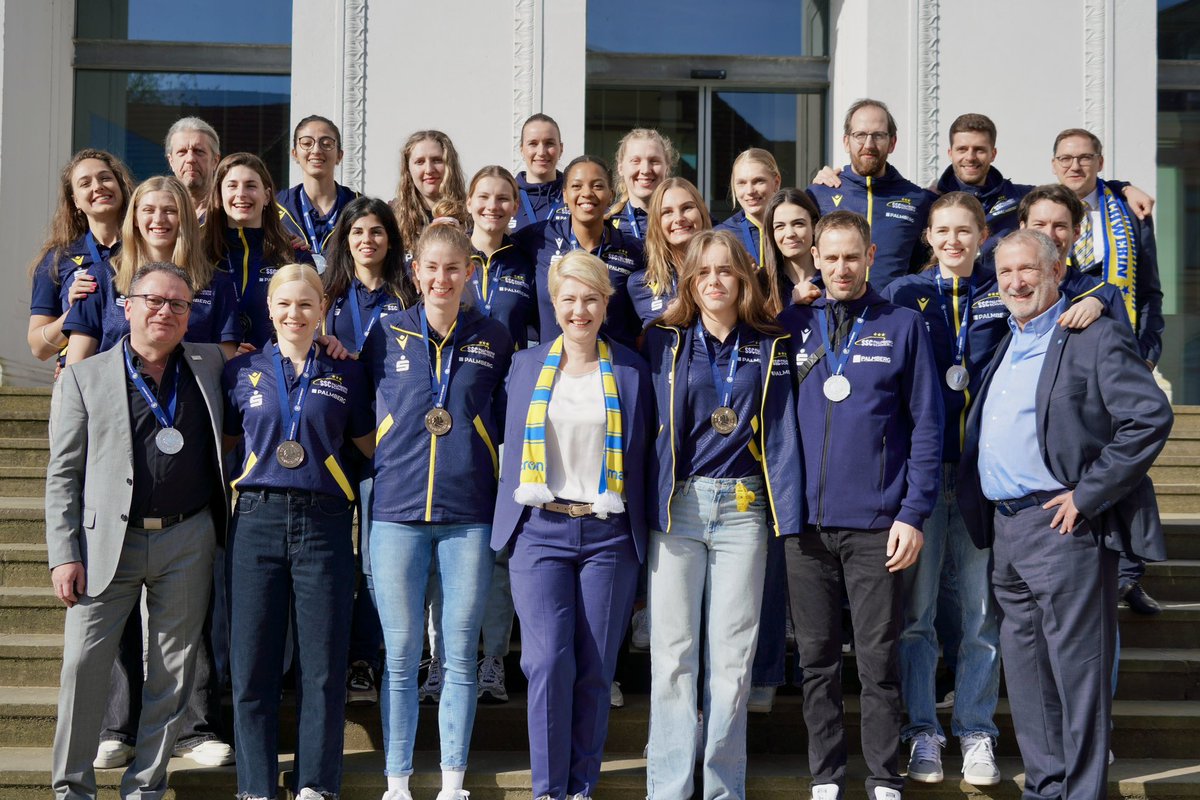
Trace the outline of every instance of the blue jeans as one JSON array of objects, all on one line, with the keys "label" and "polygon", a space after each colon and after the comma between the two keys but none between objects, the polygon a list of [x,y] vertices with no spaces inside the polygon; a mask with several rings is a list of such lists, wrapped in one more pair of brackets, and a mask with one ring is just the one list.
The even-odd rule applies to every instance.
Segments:
[{"label": "blue jeans", "polygon": [[375,598],[383,631],[386,652],[381,691],[381,712],[386,752],[385,771],[388,776],[401,777],[413,773],[412,757],[418,718],[417,674],[423,647],[426,584],[435,552],[439,579],[445,592],[438,626],[443,635],[445,681],[438,710],[442,770],[465,770],[476,707],[476,653],[480,627],[494,559],[490,546],[490,524],[408,524],[373,520],[369,543]]},{"label": "blue jeans", "polygon": [[962,634],[958,652],[952,732],[957,737],[980,733],[996,738],[999,734],[993,719],[999,689],[998,620],[990,590],[989,573],[992,551],[976,549],[966,530],[956,499],[957,464],[945,463],[937,505],[924,527],[924,546],[916,564],[903,572],[905,604],[904,627],[900,643],[901,680],[909,720],[900,733],[905,741],[921,733],[935,734],[944,742],[944,734],[936,715],[935,678],[938,655],[938,643],[934,623],[944,559],[951,558],[956,575]]},{"label": "blue jeans", "polygon": [[757,496],[745,511],[738,511],[734,494],[738,480],[695,477],[682,482],[671,501],[672,532],[652,531],[648,559],[651,648],[651,696],[647,783],[649,800],[685,800],[692,796],[697,716],[697,690],[702,640],[705,676],[702,697],[705,731],[703,770],[703,798],[745,798],[747,707],[766,564],[768,534],[766,493],[761,476],[741,480]]},{"label": "blue jeans", "polygon": [[307,788],[337,794],[341,781],[347,653],[355,566],[351,535],[352,506],[346,499],[299,490],[273,491],[245,491],[238,497],[228,549],[231,622],[231,660],[239,795],[275,797],[278,780],[278,724],[285,639],[290,609],[296,636],[298,732],[294,771],[294,792]]}]

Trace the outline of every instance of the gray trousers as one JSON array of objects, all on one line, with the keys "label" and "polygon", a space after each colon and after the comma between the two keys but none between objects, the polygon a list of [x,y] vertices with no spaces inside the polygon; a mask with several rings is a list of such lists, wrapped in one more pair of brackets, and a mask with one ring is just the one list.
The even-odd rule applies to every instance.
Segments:
[{"label": "gray trousers", "polygon": [[113,662],[126,621],[146,588],[149,642],[147,668],[134,759],[127,769],[121,783],[121,798],[160,799],[167,789],[166,770],[194,682],[197,645],[207,610],[211,588],[215,538],[211,514],[203,512],[159,532],[129,527],[113,581],[97,596],[85,596],[67,611],[57,726],[52,755],[52,785],[56,798],[80,800],[97,796],[93,766]]},{"label": "gray trousers", "polygon": [[1000,613],[1000,647],[1015,732],[1025,768],[1024,800],[1104,798],[1107,794],[1107,761],[1110,737],[1112,671],[1116,634],[1117,554],[1101,546],[1085,521],[1077,525],[1073,533],[1063,535],[1048,526],[1055,512],[1036,505],[1007,518],[996,512],[992,586]]}]

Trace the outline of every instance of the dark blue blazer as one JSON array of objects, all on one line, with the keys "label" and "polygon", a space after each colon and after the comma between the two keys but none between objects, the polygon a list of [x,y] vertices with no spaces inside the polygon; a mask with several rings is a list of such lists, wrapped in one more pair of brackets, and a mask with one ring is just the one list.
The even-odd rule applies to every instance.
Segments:
[{"label": "dark blue blazer", "polygon": [[[640,562],[645,559],[647,534],[646,489],[649,459],[646,436],[653,423],[653,398],[649,369],[640,356],[630,349],[608,340],[611,346],[613,371],[620,400],[624,440],[625,502],[628,524]],[[499,551],[512,545],[531,508],[514,501],[513,494],[519,483],[526,417],[538,376],[553,342],[548,342],[531,349],[517,352],[513,357],[507,385],[508,401],[503,452],[491,539],[492,549]]]},{"label": "dark blue blazer", "polygon": [[[1085,330],[1056,330],[1047,351],[1036,390],[1039,455],[1054,478],[1074,491],[1074,503],[1106,547],[1153,561],[1166,559],[1163,534],[1153,487],[1147,472],[1167,440],[1173,421],[1171,406],[1144,363],[1129,325],[1103,316]],[[975,544],[981,548],[992,545],[994,505],[983,496],[978,471],[979,438],[982,412],[994,374],[1011,340],[1011,332],[999,345],[983,379],[979,395],[969,416],[958,485],[958,498],[964,520]]]},{"label": "dark blue blazer", "polygon": [[[758,436],[769,510],[768,525],[775,536],[801,533],[804,522],[804,487],[795,412],[795,396],[788,334],[772,336],[763,334],[759,340],[763,398],[758,415]],[[686,469],[681,471],[676,459],[681,444],[679,432],[688,427],[685,421],[689,365],[686,331],[671,326],[655,325],[647,329],[643,346],[650,365],[660,429],[655,446],[656,481],[651,490],[649,509],[651,524],[656,530],[670,532],[669,505],[677,480],[688,476]]]}]

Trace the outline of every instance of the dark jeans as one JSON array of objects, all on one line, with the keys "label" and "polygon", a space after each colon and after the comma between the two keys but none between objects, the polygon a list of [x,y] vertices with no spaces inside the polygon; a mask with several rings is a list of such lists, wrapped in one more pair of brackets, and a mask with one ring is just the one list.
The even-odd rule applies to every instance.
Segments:
[{"label": "dark jeans", "polygon": [[784,550],[784,539],[770,534],[767,545],[765,578],[756,649],[752,667],[752,686],[782,686],[785,682],[787,644],[786,637],[786,623],[788,600],[787,571]]},{"label": "dark jeans", "polygon": [[357,590],[353,605],[348,662],[365,661],[379,674],[383,665],[383,632],[371,589],[371,577],[372,573],[369,555],[370,507],[373,491],[373,480],[369,472],[370,463],[354,448],[358,458],[367,464],[359,469],[366,471],[366,476],[359,481],[358,498],[356,502],[359,524],[359,546],[356,555],[356,580]]},{"label": "dark jeans", "polygon": [[355,560],[351,540],[352,507],[346,499],[293,490],[289,492],[244,492],[239,496],[234,516],[228,555],[231,621],[231,658],[239,793],[274,798],[278,779],[278,727],[286,622],[290,610],[296,637],[296,699],[299,727],[294,770],[294,792],[307,788],[337,794],[341,785],[345,686]]},{"label": "dark jeans", "polygon": [[[134,745],[140,716],[144,677],[143,664],[143,631],[140,602],[130,614],[119,643],[117,656],[114,660],[100,741],[116,740],[128,745]],[[214,600],[211,599],[198,645],[195,666],[195,683],[187,702],[176,747],[193,747],[203,742],[221,738],[223,728],[219,675],[214,665],[212,641]]]},{"label": "dark jeans", "polygon": [[842,583],[849,598],[861,693],[861,745],[870,776],[866,781],[868,795],[873,797],[875,786],[902,790],[904,782],[897,769],[901,719],[900,679],[898,658],[902,616],[900,573],[889,573],[885,566],[888,531],[810,530],[785,540],[787,572],[800,666],[803,672],[803,712],[809,737],[808,754],[813,784],[837,784],[844,795],[847,749],[841,679],[842,657]]}]

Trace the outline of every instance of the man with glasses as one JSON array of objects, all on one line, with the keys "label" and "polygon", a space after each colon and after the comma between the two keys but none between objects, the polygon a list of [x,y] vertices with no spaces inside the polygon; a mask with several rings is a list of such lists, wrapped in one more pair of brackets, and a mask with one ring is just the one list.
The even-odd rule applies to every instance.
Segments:
[{"label": "man with glasses", "polygon": [[52,755],[52,783],[56,798],[95,798],[94,765],[111,668],[125,624],[145,591],[150,639],[133,762],[122,779],[121,796],[161,797],[166,789],[166,769],[196,678],[196,654],[209,602],[214,552],[224,533],[229,510],[220,459],[223,403],[220,384],[223,358],[218,345],[183,344],[193,292],[187,275],[173,265],[154,262],[136,273],[124,311],[132,332],[114,348],[66,368],[53,389],[45,502],[49,563],[55,595],[67,606],[57,726]]},{"label": "man with glasses", "polygon": [[852,162],[839,172],[840,186],[834,187],[815,182],[807,189],[824,215],[837,210],[852,211],[864,216],[871,228],[871,238],[877,249],[874,263],[868,277],[873,288],[879,292],[895,278],[921,269],[928,259],[928,250],[922,239],[933,195],[909,181],[887,162],[897,143],[897,126],[886,105],[879,100],[863,99],[854,103],[847,112],[844,123],[843,144]]}]

